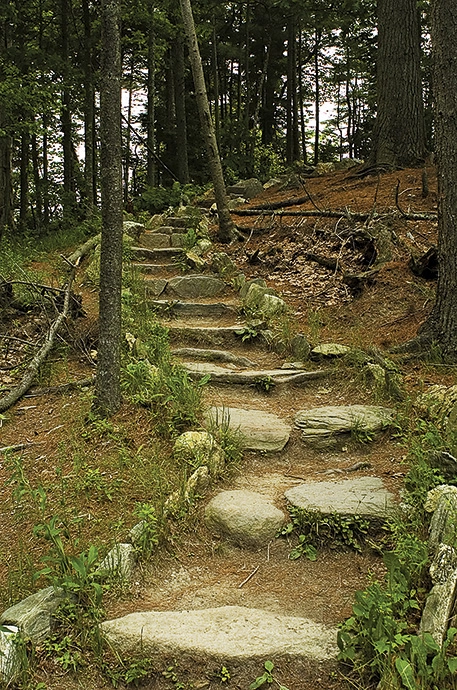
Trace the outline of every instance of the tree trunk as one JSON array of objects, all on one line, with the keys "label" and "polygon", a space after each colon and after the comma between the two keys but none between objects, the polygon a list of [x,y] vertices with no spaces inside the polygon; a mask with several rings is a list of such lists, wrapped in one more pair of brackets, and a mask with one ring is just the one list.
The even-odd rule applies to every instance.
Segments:
[{"label": "tree trunk", "polygon": [[128,100],[127,115],[125,135],[124,175],[124,184],[123,195],[124,203],[126,206],[129,198],[130,169],[131,167],[131,139],[132,117],[133,93],[134,58],[134,54],[132,50],[128,82]]},{"label": "tree trunk", "polygon": [[69,0],[61,0],[61,36],[62,44],[61,48],[63,85],[62,98],[61,116],[63,160],[63,198],[62,200],[64,215],[71,215],[75,208],[75,197],[73,155],[72,135],[71,98],[69,90],[69,71],[68,67],[70,58],[69,55],[69,27],[70,23]]},{"label": "tree trunk", "polygon": [[223,173],[212,120],[210,113],[202,65],[191,7],[190,0],[180,0],[181,12],[189,46],[189,53],[195,88],[197,105],[199,113],[202,131],[205,142],[212,181],[215,195],[219,221],[219,230],[218,237],[221,242],[230,242],[233,237],[234,226],[229,212]]},{"label": "tree trunk", "polygon": [[119,407],[121,402],[120,381],[121,296],[122,268],[122,159],[121,136],[121,65],[119,20],[120,14],[120,0],[102,0],[101,7],[102,40],[100,106],[100,126],[101,148],[100,164],[101,184],[102,230],[100,268],[99,325],[99,339],[94,407],[97,413],[103,416],[111,416]]},{"label": "tree trunk", "polygon": [[148,186],[157,186],[157,165],[155,155],[156,143],[155,120],[155,100],[156,96],[155,92],[156,88],[155,81],[155,37],[153,23],[153,8],[150,8],[151,16],[148,38],[147,65],[147,177],[146,181]]},{"label": "tree trunk", "polygon": [[315,125],[314,148],[314,165],[317,165],[319,161],[319,148],[320,126],[320,91],[319,58],[320,33],[316,28],[315,37],[314,71],[315,87]]},{"label": "tree trunk", "polygon": [[30,154],[29,156],[30,140],[30,135],[28,130],[23,130],[21,137],[20,175],[20,196],[19,219],[19,225],[21,230],[25,230],[27,226],[27,221],[29,213],[29,178],[28,173]]},{"label": "tree trunk", "polygon": [[296,44],[296,24],[295,19],[292,15],[288,20],[287,75],[287,114],[286,137],[286,162],[290,165],[299,158],[298,112],[297,101],[297,67]]},{"label": "tree trunk", "polygon": [[453,361],[457,360],[457,135],[457,54],[455,40],[457,33],[457,6],[454,0],[435,0],[431,4],[431,31],[434,59],[435,133],[438,176],[438,255],[439,271],[436,300],[430,316],[420,329],[418,338],[419,342],[426,340],[436,342],[445,356]]},{"label": "tree trunk", "polygon": [[84,36],[83,66],[84,76],[84,149],[85,153],[84,170],[85,192],[88,214],[91,214],[96,203],[96,182],[95,147],[95,92],[92,59],[92,37],[90,12],[88,0],[83,0],[82,8],[83,12]]},{"label": "tree trunk", "polygon": [[377,90],[378,94],[377,115],[374,133],[374,143],[369,165],[373,166],[396,167],[422,165],[426,156],[425,133],[421,80],[420,55],[420,27],[417,0],[378,0],[378,46],[377,69]]},{"label": "tree trunk", "polygon": [[176,162],[178,179],[181,184],[187,184],[190,180],[189,175],[187,145],[187,127],[185,97],[185,76],[184,53],[184,45],[180,36],[175,38],[172,47],[172,55],[174,86],[175,113],[176,135]]}]

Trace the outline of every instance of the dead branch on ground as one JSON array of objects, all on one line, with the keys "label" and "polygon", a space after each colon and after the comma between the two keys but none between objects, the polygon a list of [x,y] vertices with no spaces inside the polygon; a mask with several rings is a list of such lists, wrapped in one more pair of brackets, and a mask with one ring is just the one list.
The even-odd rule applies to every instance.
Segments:
[{"label": "dead branch on ground", "polygon": [[252,208],[250,209],[236,209],[231,211],[232,214],[244,216],[256,216],[260,215],[271,216],[323,217],[334,218],[339,218],[346,217],[350,220],[354,220],[364,222],[373,218],[390,217],[398,217],[406,220],[419,221],[437,221],[437,214],[433,212],[428,214],[422,213],[405,213],[401,214],[397,211],[383,214],[379,213],[356,213],[349,210],[343,211],[332,211],[304,210],[300,211],[280,210],[277,211],[273,210]]}]

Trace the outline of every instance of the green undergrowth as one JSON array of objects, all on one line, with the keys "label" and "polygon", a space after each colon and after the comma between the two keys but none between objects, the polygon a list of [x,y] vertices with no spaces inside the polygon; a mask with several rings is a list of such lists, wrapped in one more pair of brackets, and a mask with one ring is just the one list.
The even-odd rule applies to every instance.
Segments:
[{"label": "green undergrowth", "polygon": [[338,635],[339,659],[354,685],[361,689],[378,688],[382,690],[455,690],[457,686],[457,629],[450,627],[442,647],[436,643],[430,634],[418,634],[420,619],[426,596],[431,586],[428,573],[430,563],[427,543],[430,515],[423,506],[429,490],[443,483],[457,484],[457,477],[444,477],[430,462],[436,452],[449,450],[448,442],[436,424],[413,415],[414,411],[405,404],[406,415],[398,417],[397,440],[409,450],[406,461],[408,468],[404,484],[401,510],[389,520],[385,539],[378,545],[385,567],[385,576],[381,580],[373,577],[365,590],[356,593],[352,614],[341,626]]}]

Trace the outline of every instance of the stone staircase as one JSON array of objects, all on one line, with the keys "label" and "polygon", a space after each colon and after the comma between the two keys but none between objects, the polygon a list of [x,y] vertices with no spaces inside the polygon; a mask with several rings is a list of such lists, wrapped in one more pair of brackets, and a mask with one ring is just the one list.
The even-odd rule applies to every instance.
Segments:
[{"label": "stone staircase", "polygon": [[[395,496],[371,468],[367,443],[362,450],[350,442],[355,430],[372,444],[393,420],[394,410],[375,406],[331,404],[339,395],[333,368],[329,364],[293,361],[294,353],[277,353],[260,330],[259,337],[242,340],[248,326],[239,311],[240,296],[221,276],[199,269],[182,274],[186,218],[168,218],[164,226],[142,234],[140,246],[134,249],[135,261],[144,275],[146,292],[168,330],[172,349],[194,380],[210,374],[206,396],[208,429],[224,422],[240,432],[244,441],[244,462],[239,474],[226,481],[223,489],[215,483],[199,502],[197,526],[179,550],[178,557],[161,564],[160,571],[150,574],[150,585],[138,605],[138,612],[124,615],[121,606],[116,617],[102,624],[109,641],[123,656],[144,655],[156,661],[159,668],[173,667],[177,678],[181,672],[196,687],[248,687],[268,659],[275,663],[275,678],[291,690],[343,688],[336,671],[336,627],[350,612],[354,590],[364,586],[367,572],[379,564],[374,553],[323,552],[315,562],[289,560],[290,543],[274,537],[287,521],[287,505],[307,508],[328,515],[360,515],[377,525],[395,505]],[[227,668],[231,679],[221,680],[220,668]]]}]

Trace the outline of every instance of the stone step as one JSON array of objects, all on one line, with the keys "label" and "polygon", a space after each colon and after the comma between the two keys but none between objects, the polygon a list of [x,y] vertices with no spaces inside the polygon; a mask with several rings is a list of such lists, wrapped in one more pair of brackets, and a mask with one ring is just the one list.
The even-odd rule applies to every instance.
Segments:
[{"label": "stone step", "polygon": [[228,347],[241,344],[241,338],[237,333],[243,328],[242,324],[227,326],[217,326],[204,325],[200,326],[180,325],[173,323],[167,324],[171,342],[184,342],[188,345],[215,347]]},{"label": "stone step", "polygon": [[176,263],[165,264],[134,263],[133,265],[136,269],[142,273],[152,276],[163,276],[164,274],[168,276],[173,276],[180,275],[179,268]]},{"label": "stone step", "polygon": [[275,385],[288,384],[299,384],[325,377],[330,373],[326,370],[302,371],[278,369],[273,369],[241,371],[219,366],[209,362],[188,362],[183,365],[192,379],[198,380],[203,376],[209,374],[211,383],[216,384],[221,384],[256,385],[267,390]]},{"label": "stone step", "polygon": [[190,217],[180,217],[170,216],[165,219],[167,225],[173,227],[171,228],[187,229],[189,225],[191,225],[194,219]]},{"label": "stone step", "polygon": [[227,427],[241,434],[243,446],[246,450],[278,452],[284,448],[289,440],[292,427],[275,414],[256,409],[246,409],[235,407],[222,407],[214,406],[209,409],[206,416],[208,426]]},{"label": "stone step", "polygon": [[150,306],[159,312],[169,316],[176,316],[202,318],[221,317],[226,316],[231,317],[235,317],[237,313],[234,307],[221,302],[209,303],[199,303],[170,300],[155,300],[150,302]]},{"label": "stone step", "polygon": [[392,514],[396,504],[395,497],[385,488],[382,478],[367,476],[339,481],[311,481],[296,486],[285,492],[286,499],[294,506],[308,510],[319,512],[326,515],[337,514],[348,516],[358,515],[373,520],[384,519]]},{"label": "stone step", "polygon": [[221,295],[227,291],[227,285],[220,279],[211,275],[201,274],[189,274],[175,277],[167,280],[162,278],[152,279],[145,279],[145,285],[146,293],[151,295],[157,297],[164,293],[168,295],[182,299],[211,298]]},{"label": "stone step", "polygon": [[171,247],[176,248],[184,248],[186,241],[186,235],[182,233],[178,233],[174,232],[170,233],[161,232],[161,230],[167,230],[167,228],[160,228],[156,231],[148,231],[143,234],[141,240],[143,246],[150,249]]},{"label": "stone step", "polygon": [[302,440],[309,445],[322,448],[328,446],[333,446],[340,442],[346,442],[348,437],[365,442],[373,440],[382,430],[386,429],[392,425],[395,415],[395,409],[380,406],[364,405],[350,405],[348,406],[326,406],[299,411],[295,418],[295,425],[302,430]]},{"label": "stone step", "polygon": [[247,663],[253,660],[261,661],[286,656],[289,662],[305,659],[315,663],[335,659],[337,654],[335,629],[305,618],[290,616],[242,606],[224,606],[215,608],[177,611],[150,611],[133,613],[119,618],[102,622],[101,627],[111,646],[125,659],[139,652],[163,667],[177,658],[183,667],[189,661],[206,666],[214,672],[215,667],[236,662]]},{"label": "stone step", "polygon": [[242,368],[247,368],[254,367],[255,363],[251,360],[245,357],[235,355],[231,352],[222,350],[216,350],[196,348],[192,348],[182,348],[172,349],[172,354],[185,360],[200,361],[216,361],[229,363]]},{"label": "stone step", "polygon": [[145,260],[152,263],[160,263],[169,264],[172,262],[180,259],[185,255],[181,248],[163,248],[149,249],[145,247],[132,247],[131,251],[134,260]]}]

